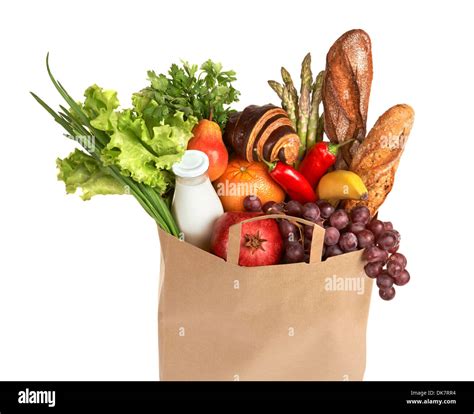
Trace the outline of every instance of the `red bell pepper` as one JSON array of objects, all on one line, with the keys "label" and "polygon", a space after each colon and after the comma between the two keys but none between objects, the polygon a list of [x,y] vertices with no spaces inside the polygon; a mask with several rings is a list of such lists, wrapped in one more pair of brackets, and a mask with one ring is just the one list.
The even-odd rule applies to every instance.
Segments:
[{"label": "red bell pepper", "polygon": [[299,170],[313,188],[315,188],[320,179],[335,162],[337,157],[338,151],[340,147],[354,140],[349,140],[340,144],[336,144],[325,142],[319,142],[312,147],[307,154],[300,165]]}]

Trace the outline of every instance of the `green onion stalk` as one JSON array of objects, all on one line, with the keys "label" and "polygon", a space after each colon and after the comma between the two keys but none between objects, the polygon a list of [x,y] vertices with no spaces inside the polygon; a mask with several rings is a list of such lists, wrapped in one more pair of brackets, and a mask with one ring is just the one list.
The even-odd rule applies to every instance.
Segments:
[{"label": "green onion stalk", "polygon": [[167,203],[155,189],[145,184],[137,182],[129,177],[122,175],[117,167],[103,165],[100,155],[102,151],[107,144],[109,139],[106,133],[93,127],[90,122],[88,117],[77,103],[68,93],[62,85],[53,76],[49,66],[49,53],[46,58],[46,65],[49,77],[56,89],[66,102],[71,109],[69,110],[60,105],[61,111],[56,112],[34,93],[31,93],[35,99],[65,130],[71,137],[84,136],[93,136],[95,139],[95,145],[91,148],[82,145],[85,151],[98,161],[103,169],[112,176],[125,188],[127,188],[145,210],[157,223],[160,228],[174,236],[179,237],[180,231],[171,213]]}]

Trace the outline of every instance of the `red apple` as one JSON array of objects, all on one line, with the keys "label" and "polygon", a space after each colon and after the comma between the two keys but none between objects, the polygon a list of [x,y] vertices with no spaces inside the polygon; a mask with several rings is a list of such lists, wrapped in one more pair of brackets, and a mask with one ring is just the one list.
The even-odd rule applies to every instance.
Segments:
[{"label": "red apple", "polygon": [[[261,219],[263,220],[242,224],[239,260],[239,265],[244,266],[262,266],[278,264],[281,258],[283,244],[277,223],[272,219]],[[229,232],[230,226],[247,219],[261,215],[261,213],[245,212],[226,212],[214,223],[213,232],[211,238],[211,251],[218,256],[226,259],[227,255]]]}]

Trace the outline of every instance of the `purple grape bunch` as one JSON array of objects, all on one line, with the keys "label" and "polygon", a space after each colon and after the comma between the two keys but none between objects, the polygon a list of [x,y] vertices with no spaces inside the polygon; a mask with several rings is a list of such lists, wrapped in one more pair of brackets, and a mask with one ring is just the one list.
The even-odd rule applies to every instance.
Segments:
[{"label": "purple grape bunch", "polygon": [[[346,253],[364,249],[363,257],[367,262],[364,268],[367,276],[376,280],[380,298],[389,301],[396,295],[395,286],[402,286],[408,283],[410,279],[410,274],[406,268],[407,260],[405,256],[398,252],[400,241],[400,234],[393,226],[392,222],[384,222],[376,218],[371,219],[369,209],[365,206],[356,206],[349,213],[343,209],[336,209],[328,202],[324,200],[319,200],[315,203],[302,204],[294,200],[282,203],[268,202],[263,205],[255,198],[243,202],[247,211],[262,211],[266,214],[284,214],[295,217],[300,217],[324,228],[325,232],[322,260]],[[309,262],[311,243],[314,227],[310,225],[302,225],[289,219],[279,219],[279,227],[284,243],[283,263]]]}]

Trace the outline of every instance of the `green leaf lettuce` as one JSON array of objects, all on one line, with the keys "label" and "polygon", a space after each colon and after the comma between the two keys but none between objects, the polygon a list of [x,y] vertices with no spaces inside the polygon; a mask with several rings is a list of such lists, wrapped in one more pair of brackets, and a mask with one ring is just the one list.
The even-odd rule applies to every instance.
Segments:
[{"label": "green leaf lettuce", "polygon": [[168,119],[161,125],[153,128],[151,135],[143,119],[136,115],[130,110],[126,110],[118,114],[114,126],[114,131],[110,136],[110,140],[102,153],[102,160],[105,165],[114,165],[118,167],[123,175],[131,176],[135,181],[149,185],[154,188],[161,194],[165,193],[173,184],[174,179],[171,170],[172,165],[180,160],[192,135],[192,127],[196,122],[196,118],[190,118],[184,122],[182,114],[177,113]]},{"label": "green leaf lettuce", "polygon": [[163,194],[174,185],[174,177],[171,171],[172,165],[180,160],[192,135],[192,129],[197,122],[196,117],[190,116],[185,120],[182,112],[175,112],[171,115],[164,116],[161,110],[159,118],[156,117],[157,103],[153,100],[138,96],[133,100],[134,108],[118,111],[119,102],[115,91],[105,90],[94,84],[85,91],[85,99],[81,107],[91,120],[91,124],[94,128],[106,132],[109,139],[101,153],[101,160],[105,166],[116,166],[122,175],[130,177],[136,181],[153,187],[159,194]]},{"label": "green leaf lettuce", "polygon": [[84,94],[85,98],[82,108],[91,120],[91,125],[95,128],[104,131],[111,131],[113,128],[113,124],[115,121],[115,115],[114,111],[119,107],[119,101],[117,97],[117,92],[112,90],[105,90],[96,85],[93,85],[87,89]]},{"label": "green leaf lettuce", "polygon": [[88,200],[96,195],[123,194],[126,192],[124,187],[113,177],[101,168],[100,163],[91,156],[77,149],[64,159],[58,158],[56,162],[59,170],[58,179],[62,180],[66,185],[66,190],[68,194],[75,194],[78,188],[82,191],[81,199]]}]

